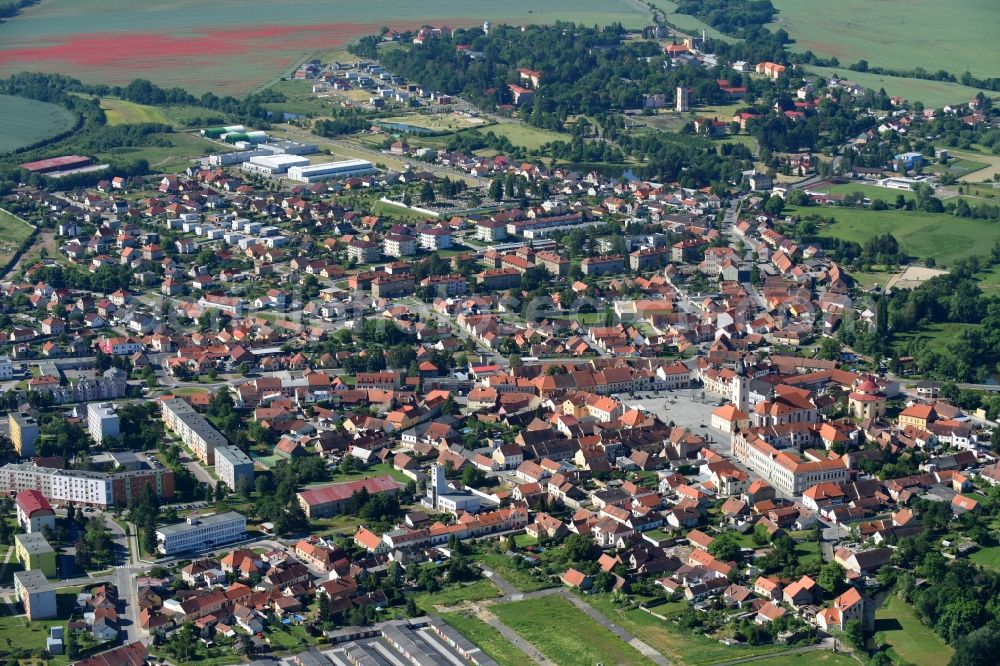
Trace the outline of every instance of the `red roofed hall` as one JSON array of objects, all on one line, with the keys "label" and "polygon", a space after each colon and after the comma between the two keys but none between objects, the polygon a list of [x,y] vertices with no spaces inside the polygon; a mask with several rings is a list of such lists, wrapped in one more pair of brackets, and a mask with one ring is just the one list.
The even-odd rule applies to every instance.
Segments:
[{"label": "red roofed hall", "polygon": [[387,475],[373,478],[327,485],[302,491],[297,494],[299,502],[308,518],[327,517],[342,512],[354,493],[364,489],[371,495],[386,493],[396,494],[403,486]]}]

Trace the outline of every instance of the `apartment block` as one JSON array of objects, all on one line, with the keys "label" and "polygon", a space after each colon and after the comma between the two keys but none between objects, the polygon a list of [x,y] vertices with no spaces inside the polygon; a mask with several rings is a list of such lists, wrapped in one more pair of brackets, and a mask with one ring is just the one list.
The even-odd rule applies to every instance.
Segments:
[{"label": "apartment block", "polygon": [[41,434],[36,418],[26,414],[17,412],[11,412],[8,417],[10,438],[17,453],[23,457],[31,457],[35,455],[35,443]]},{"label": "apartment block", "polygon": [[226,445],[215,448],[215,471],[220,480],[231,488],[235,490],[242,479],[246,479],[248,483],[252,485],[254,481],[254,468],[253,461],[240,449],[231,445]]},{"label": "apartment block", "polygon": [[215,448],[229,444],[227,439],[213,427],[184,400],[179,398],[172,398],[161,402],[164,424],[187,445],[203,463],[215,465]]},{"label": "apartment block", "polygon": [[120,421],[115,406],[111,403],[93,403],[88,405],[87,411],[88,417],[88,430],[93,440],[99,444],[103,441],[104,437],[111,437],[117,439],[120,435]]},{"label": "apartment block", "polygon": [[56,618],[57,613],[57,606],[55,589],[48,581],[43,573],[37,570],[14,572],[14,587],[19,601],[23,604],[27,618],[31,621]]}]

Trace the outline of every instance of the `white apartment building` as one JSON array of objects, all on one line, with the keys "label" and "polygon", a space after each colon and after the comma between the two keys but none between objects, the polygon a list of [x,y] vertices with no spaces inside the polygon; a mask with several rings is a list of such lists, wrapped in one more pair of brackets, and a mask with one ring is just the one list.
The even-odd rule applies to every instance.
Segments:
[{"label": "white apartment building", "polygon": [[88,429],[92,438],[96,443],[100,444],[106,436],[117,439],[120,435],[120,421],[116,411],[116,407],[111,403],[90,403],[88,407]]},{"label": "white apartment building", "polygon": [[228,485],[231,489],[235,490],[242,479],[246,479],[251,485],[254,480],[254,469],[253,462],[245,453],[235,446],[227,445],[215,448],[215,471],[220,481]]},{"label": "white apartment building", "polygon": [[173,398],[162,402],[162,414],[165,425],[181,439],[194,453],[201,461],[207,464],[215,464],[215,448],[229,444],[224,436],[216,430],[184,400],[179,398]]},{"label": "white apartment building", "polygon": [[190,515],[185,522],[159,528],[156,533],[158,551],[165,556],[186,552],[191,552],[211,549],[218,545],[238,540],[244,537],[246,532],[246,517],[236,512],[226,512],[202,517]]}]

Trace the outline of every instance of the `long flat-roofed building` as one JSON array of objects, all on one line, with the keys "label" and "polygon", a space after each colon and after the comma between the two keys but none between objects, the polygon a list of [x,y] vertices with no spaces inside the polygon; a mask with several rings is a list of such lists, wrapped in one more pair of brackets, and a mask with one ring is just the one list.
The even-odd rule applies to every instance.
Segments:
[{"label": "long flat-roofed building", "polygon": [[306,183],[312,183],[339,178],[346,178],[374,173],[375,169],[372,163],[366,160],[358,159],[351,159],[342,161],[321,163],[304,166],[293,166],[288,169],[287,174],[289,179]]},{"label": "long flat-roofed building", "polygon": [[162,527],[156,530],[157,547],[160,553],[166,556],[178,553],[199,551],[213,548],[218,545],[236,541],[244,537],[246,533],[246,517],[236,512],[225,512],[207,516],[190,516],[185,522]]},{"label": "long flat-roofed building", "polygon": [[165,425],[179,437],[195,454],[203,463],[215,465],[215,448],[229,444],[226,438],[213,427],[186,401],[180,398],[173,398],[162,401],[162,414]]},{"label": "long flat-roofed building", "polygon": [[139,498],[147,484],[158,498],[167,499],[174,496],[174,476],[172,470],[163,467],[119,472],[103,472],[76,470],[65,470],[14,463],[0,467],[0,493],[9,494],[34,489],[50,502],[105,508],[112,506],[127,506],[131,500]]}]

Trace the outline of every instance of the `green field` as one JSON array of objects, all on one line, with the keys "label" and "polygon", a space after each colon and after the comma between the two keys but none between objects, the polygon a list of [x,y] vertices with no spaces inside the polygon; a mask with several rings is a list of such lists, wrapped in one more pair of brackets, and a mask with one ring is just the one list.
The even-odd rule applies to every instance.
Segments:
[{"label": "green field", "polygon": [[501,592],[488,579],[484,578],[468,584],[450,585],[441,591],[433,593],[421,593],[414,597],[415,602],[419,608],[427,612],[435,612],[435,606],[451,606],[467,602],[478,601],[499,597]]},{"label": "green field", "polygon": [[811,666],[818,664],[829,666],[858,666],[858,662],[854,658],[842,653],[835,653],[823,650],[799,654],[781,655],[754,661],[755,666]]},{"label": "green field", "polygon": [[820,235],[862,243],[878,234],[892,233],[905,253],[920,258],[934,257],[939,268],[946,267],[956,260],[979,254],[984,254],[1000,236],[1000,227],[985,221],[954,217],[950,215],[900,210],[875,211],[864,209],[825,207],[819,209],[802,209],[795,212],[802,215],[809,215],[814,211],[822,217],[833,217],[836,223],[821,227]]},{"label": "green field", "polygon": [[170,142],[170,146],[128,147],[119,148],[96,155],[101,159],[125,160],[146,159],[149,163],[152,170],[158,172],[179,172],[190,166],[192,159],[218,152],[226,152],[230,150],[193,134],[181,132],[153,134],[152,136],[165,138]]},{"label": "green field", "polygon": [[171,122],[159,108],[118,99],[114,98],[101,98],[100,105],[105,112],[108,125],[148,123],[171,124]]},{"label": "green field", "polygon": [[675,663],[680,663],[689,666],[706,666],[720,662],[754,657],[781,650],[783,646],[765,645],[753,647],[729,646],[695,631],[690,631],[680,628],[668,619],[680,614],[692,612],[689,605],[683,601],[656,606],[655,612],[668,618],[666,622],[638,608],[625,608],[614,605],[607,595],[592,595],[586,599],[590,604],[618,625],[636,636]]},{"label": "green field", "polygon": [[498,605],[492,609],[501,621],[539,649],[545,656],[558,664],[646,664],[651,663],[637,651],[575,607],[566,599],[554,595]]},{"label": "green field", "polygon": [[123,84],[140,76],[166,86],[182,86],[193,92],[242,93],[279,78],[308,56],[329,52],[363,35],[377,32],[382,25],[401,30],[427,25],[475,26],[490,18],[495,24],[551,23],[562,19],[588,25],[605,25],[618,21],[631,28],[649,24],[649,13],[638,3],[627,0],[510,0],[502,4],[476,0],[457,4],[446,0],[385,0],[375,3],[354,3],[343,0],[287,0],[276,4],[245,0],[219,0],[210,4],[194,0],[179,0],[168,5],[153,3],[122,3],[117,0],[47,0],[24,9],[18,16],[0,25],[0,77],[24,70],[56,72],[94,83]]},{"label": "green field", "polygon": [[938,323],[923,325],[918,332],[898,334],[894,335],[894,346],[899,353],[905,355],[910,346],[912,340],[920,340],[929,349],[943,355],[948,355],[948,345],[963,329],[976,326],[974,324],[954,323]]},{"label": "green field", "polygon": [[491,132],[498,136],[506,138],[516,145],[523,147],[529,151],[538,150],[543,144],[558,141],[569,142],[572,137],[568,134],[532,127],[524,123],[518,122],[504,122],[479,130],[483,134]]},{"label": "green field", "polygon": [[938,108],[948,104],[968,101],[981,90],[959,84],[940,81],[888,76],[878,74],[849,71],[846,66],[836,67],[821,67],[810,65],[805,67],[809,72],[828,77],[835,75],[876,91],[883,89],[891,96],[899,96],[911,101],[921,101],[925,106]]},{"label": "green field", "polygon": [[523,666],[527,661],[527,656],[503,637],[498,630],[470,614],[462,613],[444,613],[439,616],[465,637],[481,648],[485,653],[496,661],[502,666]]},{"label": "green field", "polygon": [[523,592],[530,592],[552,587],[556,584],[541,575],[536,575],[537,569],[520,569],[514,565],[514,560],[503,555],[485,555],[477,559],[485,566],[495,571],[517,588]]},{"label": "green field", "polygon": [[780,11],[771,29],[784,28],[795,42],[795,51],[810,50],[821,56],[836,56],[844,66],[865,58],[871,65],[900,70],[911,70],[919,66],[931,72],[943,69],[957,75],[967,70],[977,77],[994,77],[1000,69],[1000,52],[995,47],[996,28],[1000,23],[1000,5],[993,0],[954,0],[947,2],[932,0],[909,0],[903,3],[886,0],[842,0],[832,3],[821,0],[774,0],[773,5]]},{"label": "green field", "polygon": [[71,129],[76,124],[76,117],[70,110],[58,105],[16,96],[0,95],[0,117],[4,118],[4,122],[0,125],[0,154],[5,153],[28,146]]},{"label": "green field", "polygon": [[936,634],[929,628],[923,625],[916,616],[913,609],[896,595],[892,595],[876,613],[875,633],[878,644],[890,646],[899,657],[915,666],[937,666],[948,663],[954,651]]},{"label": "green field", "polygon": [[10,260],[12,256],[32,232],[32,228],[5,210],[0,209],[0,265],[6,265]]},{"label": "green field", "polygon": [[668,24],[685,33],[698,36],[704,31],[708,37],[733,43],[739,40],[722,33],[693,16],[676,13],[676,3],[666,0],[659,0],[653,4],[666,13],[666,20]]},{"label": "green field", "polygon": [[916,198],[912,192],[882,187],[873,184],[851,182],[831,185],[824,185],[810,186],[808,190],[834,194],[848,195],[859,192],[865,197],[871,200],[881,199],[888,204],[892,205],[898,195],[903,195],[905,199],[910,200]]},{"label": "green field", "polygon": [[1000,571],[1000,546],[990,546],[992,547],[983,548],[973,553],[970,558],[974,562],[986,568],[996,571]]}]

